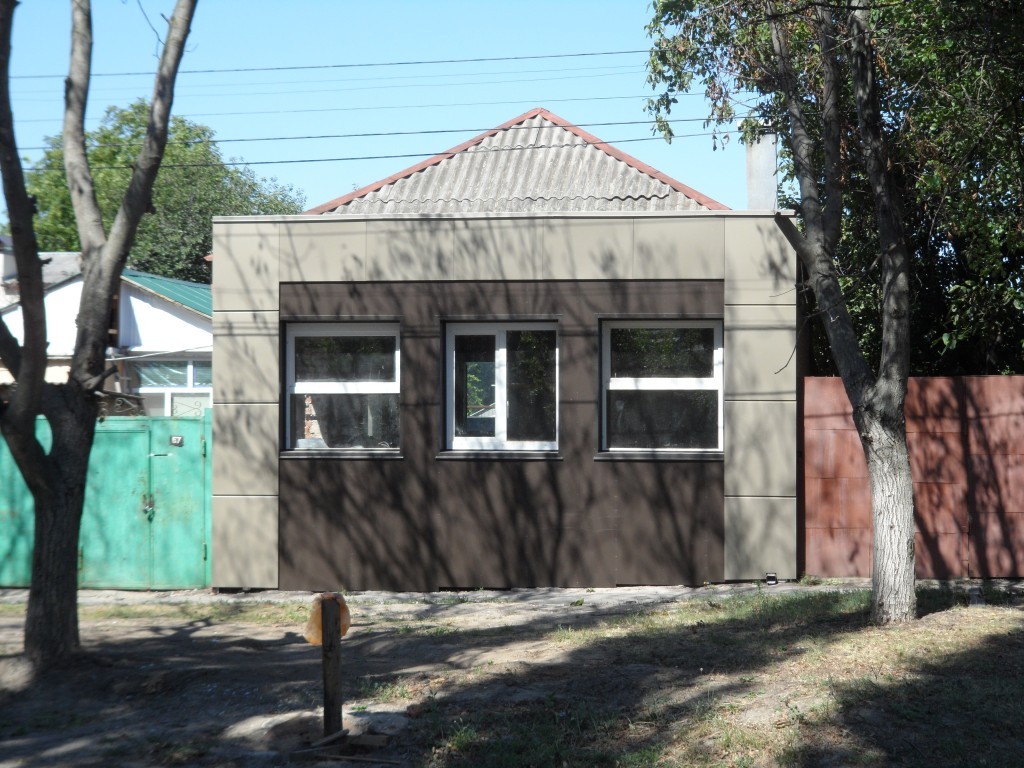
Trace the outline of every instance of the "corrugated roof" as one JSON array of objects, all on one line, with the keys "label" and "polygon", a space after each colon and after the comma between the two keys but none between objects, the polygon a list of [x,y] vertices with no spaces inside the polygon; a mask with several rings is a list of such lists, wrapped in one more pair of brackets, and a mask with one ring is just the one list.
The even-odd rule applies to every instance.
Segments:
[{"label": "corrugated roof", "polygon": [[123,273],[123,281],[203,315],[208,318],[212,317],[212,298],[209,284],[191,282],[154,275],[134,270],[126,269]]},{"label": "corrugated roof", "polygon": [[537,108],[454,148],[371,185],[307,211],[312,214],[572,212],[728,210],[726,206],[669,177],[542,108]]}]

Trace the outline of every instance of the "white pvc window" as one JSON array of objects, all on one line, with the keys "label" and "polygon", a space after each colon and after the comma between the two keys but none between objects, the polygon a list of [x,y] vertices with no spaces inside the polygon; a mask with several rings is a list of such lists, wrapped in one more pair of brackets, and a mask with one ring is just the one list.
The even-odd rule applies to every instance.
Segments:
[{"label": "white pvc window", "polygon": [[554,323],[454,323],[446,325],[446,394],[447,448],[454,450],[556,450],[558,443],[558,347],[557,328]]},{"label": "white pvc window", "polygon": [[129,383],[130,389],[141,396],[145,413],[152,416],[199,417],[211,406],[212,390],[212,367],[210,361],[190,360],[137,360],[128,363]]},{"label": "white pvc window", "polygon": [[721,451],[723,447],[723,372],[724,364],[722,322],[629,320],[602,322],[602,449],[610,451]]},{"label": "white pvc window", "polygon": [[400,374],[399,328],[397,324],[353,323],[295,323],[286,327],[286,448],[300,450],[323,449],[395,449],[399,448]]}]

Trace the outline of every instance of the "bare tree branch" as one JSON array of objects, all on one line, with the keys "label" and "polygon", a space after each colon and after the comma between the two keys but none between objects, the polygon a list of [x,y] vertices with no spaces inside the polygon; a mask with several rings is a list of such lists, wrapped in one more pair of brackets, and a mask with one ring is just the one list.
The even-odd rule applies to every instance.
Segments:
[{"label": "bare tree branch", "polygon": [[82,247],[84,266],[92,260],[95,250],[102,247],[106,240],[101,211],[96,198],[94,185],[86,154],[84,124],[91,70],[92,36],[91,5],[89,0],[72,0],[72,29],[69,74],[65,82],[65,111],[63,127],[63,151],[65,171]]},{"label": "bare tree branch", "polygon": [[0,352],[5,363],[15,376],[19,384],[8,407],[0,417],[0,426],[7,435],[10,427],[20,431],[30,428],[41,407],[42,391],[46,365],[46,326],[43,296],[42,266],[38,256],[38,246],[33,225],[34,205],[26,190],[24,176],[16,143],[9,85],[9,65],[11,54],[11,37],[16,0],[1,0],[0,5],[0,170],[7,207],[21,298],[25,347],[19,348],[5,324],[0,333]]},{"label": "bare tree branch", "polygon": [[[87,164],[77,167],[74,183],[69,168],[68,185],[81,184],[75,214],[81,209],[86,216],[97,216],[93,226],[79,226],[83,257],[83,288],[78,319],[78,331],[71,369],[71,379],[88,391],[100,386],[107,336],[109,310],[141,219],[150,207],[152,191],[166,145],[175,81],[196,6],[196,0],[178,0],[171,20],[155,81],[146,136],[133,168],[133,172],[108,236],[104,234],[98,208],[93,209],[88,201],[95,205],[94,189]],[[65,120],[65,144],[76,142],[76,156],[85,157],[83,120],[88,83],[88,62],[81,60],[92,43],[89,28],[88,0],[75,0],[75,28],[67,106],[68,113],[76,109],[75,118]],[[65,158],[67,163],[68,149],[65,145]]]}]

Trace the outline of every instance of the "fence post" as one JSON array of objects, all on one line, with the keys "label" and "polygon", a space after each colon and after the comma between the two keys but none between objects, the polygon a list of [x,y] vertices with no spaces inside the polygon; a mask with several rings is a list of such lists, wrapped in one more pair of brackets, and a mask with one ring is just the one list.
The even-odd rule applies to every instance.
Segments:
[{"label": "fence post", "polygon": [[324,737],[330,736],[340,731],[342,727],[342,696],[341,673],[340,624],[340,604],[335,598],[325,598],[321,602],[323,675],[324,695]]}]

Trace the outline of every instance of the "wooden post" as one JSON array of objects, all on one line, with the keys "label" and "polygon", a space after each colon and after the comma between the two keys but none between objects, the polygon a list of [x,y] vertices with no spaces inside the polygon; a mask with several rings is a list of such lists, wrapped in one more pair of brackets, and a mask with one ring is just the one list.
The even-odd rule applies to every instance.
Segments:
[{"label": "wooden post", "polygon": [[340,633],[340,606],[337,600],[325,597],[321,602],[323,678],[324,692],[324,736],[327,737],[340,731],[342,727],[342,699]]}]

